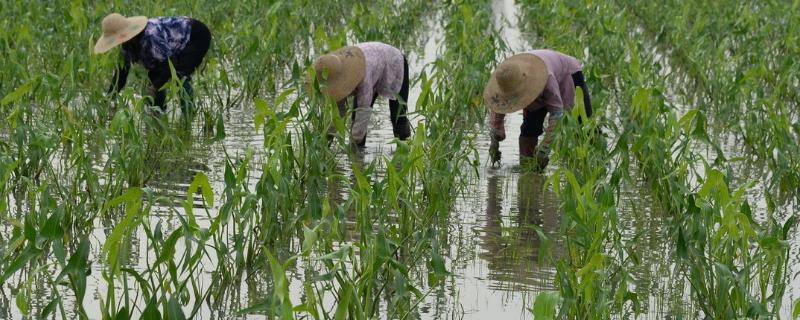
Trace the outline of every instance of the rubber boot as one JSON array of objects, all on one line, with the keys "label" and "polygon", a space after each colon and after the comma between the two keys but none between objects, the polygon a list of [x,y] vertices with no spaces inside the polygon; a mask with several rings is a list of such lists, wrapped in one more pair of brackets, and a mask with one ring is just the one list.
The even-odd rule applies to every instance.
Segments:
[{"label": "rubber boot", "polygon": [[401,140],[406,140],[411,134],[411,130],[409,121],[406,117],[402,117],[396,121],[393,125],[393,135]]},{"label": "rubber boot", "polygon": [[534,156],[536,147],[538,142],[538,137],[527,137],[519,136],[519,153],[520,165],[524,167],[536,165],[536,160]]}]

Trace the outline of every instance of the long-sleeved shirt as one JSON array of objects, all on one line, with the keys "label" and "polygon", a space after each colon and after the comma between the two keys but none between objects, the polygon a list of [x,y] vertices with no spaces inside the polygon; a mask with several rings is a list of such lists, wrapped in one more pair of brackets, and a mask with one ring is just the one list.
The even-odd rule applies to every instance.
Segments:
[{"label": "long-sleeved shirt", "polygon": [[140,35],[122,45],[121,53],[123,58],[123,63],[118,69],[114,77],[110,91],[119,90],[125,86],[130,68],[132,63],[139,63],[148,70],[153,70],[157,68],[163,68],[166,61],[184,49],[189,41],[191,33],[192,18],[181,16],[179,17],[158,17],[148,19],[147,25]]},{"label": "long-sleeved shirt", "polygon": [[[575,92],[575,84],[573,83],[572,74],[582,70],[581,62],[573,57],[548,49],[534,50],[527,52],[535,55],[542,59],[547,69],[548,76],[543,92],[525,109],[530,111],[545,107],[550,114],[548,124],[545,130],[545,135],[544,139],[540,145],[538,150],[547,151],[553,139],[552,134],[558,121],[566,110],[570,110],[574,106]],[[501,114],[490,110],[489,119],[489,127],[504,126],[504,120],[505,114]]]},{"label": "long-sleeved shirt", "polygon": [[372,103],[375,96],[379,95],[391,99],[397,99],[396,95],[400,92],[404,75],[404,56],[399,49],[381,42],[367,42],[354,45],[363,51],[365,59],[365,76],[354,92],[358,104],[355,111],[356,115],[350,135],[360,140],[366,135],[369,123]]}]

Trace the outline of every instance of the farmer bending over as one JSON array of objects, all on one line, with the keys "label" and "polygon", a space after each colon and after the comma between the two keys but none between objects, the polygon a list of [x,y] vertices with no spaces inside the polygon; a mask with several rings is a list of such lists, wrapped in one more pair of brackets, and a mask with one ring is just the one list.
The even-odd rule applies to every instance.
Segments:
[{"label": "farmer bending over", "polygon": [[169,65],[170,60],[178,77],[182,80],[186,96],[181,95],[181,106],[185,116],[194,111],[190,106],[193,94],[190,77],[201,63],[210,46],[211,34],[208,28],[200,21],[187,17],[162,17],[150,18],[139,16],[127,18],[117,13],[111,13],[102,20],[103,36],[96,42],[94,53],[103,53],[122,43],[121,52],[124,61],[116,70],[109,93],[119,91],[125,86],[130,68],[132,63],[139,63],[147,70],[151,84],[148,90],[155,105],[165,112],[165,92],[161,89],[172,77]]},{"label": "farmer bending over", "polygon": [[[591,117],[592,111],[589,92],[584,79],[580,62],[576,58],[551,50],[535,50],[517,54],[500,63],[492,75],[484,91],[484,101],[490,110],[488,120],[492,142],[491,152],[494,162],[499,161],[498,143],[506,138],[504,120],[506,114],[523,110],[523,120],[519,142],[520,163],[524,164],[530,162],[535,153],[539,170],[543,170],[549,162],[549,147],[553,139],[553,131],[557,122],[562,116],[565,110],[571,110],[574,104],[575,88],[581,87],[587,117]],[[546,134],[540,146],[537,148],[538,137],[543,133],[544,120],[547,113],[550,113]]]},{"label": "farmer bending over", "polygon": [[351,143],[361,147],[365,145],[367,132],[374,103],[379,95],[389,99],[390,117],[394,136],[402,140],[407,139],[410,135],[410,125],[406,115],[409,84],[408,63],[403,53],[395,47],[379,42],[367,42],[344,47],[319,57],[314,61],[313,66],[318,78],[323,85],[321,89],[323,93],[331,97],[337,101],[340,115],[344,115],[346,111],[346,99],[350,96],[354,97],[354,110],[350,135]]}]

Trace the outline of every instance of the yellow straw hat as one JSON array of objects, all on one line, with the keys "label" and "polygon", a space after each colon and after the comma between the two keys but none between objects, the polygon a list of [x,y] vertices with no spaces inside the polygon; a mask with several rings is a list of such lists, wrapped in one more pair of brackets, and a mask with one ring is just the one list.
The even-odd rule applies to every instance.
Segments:
[{"label": "yellow straw hat", "polygon": [[484,100],[488,108],[498,113],[506,114],[524,109],[534,101],[543,91],[547,80],[547,68],[542,58],[530,53],[521,53],[508,58],[500,64],[492,74],[484,90]]},{"label": "yellow straw hat", "polygon": [[[345,98],[352,93],[363,79],[365,75],[365,58],[362,50],[355,46],[347,46],[321,56],[314,61],[313,66],[318,79],[322,85],[321,90],[324,93],[339,101]],[[327,79],[323,80],[323,76],[327,71]]]},{"label": "yellow straw hat", "polygon": [[131,39],[144,30],[147,24],[148,18],[144,16],[138,16],[127,18],[117,13],[113,13],[106,16],[102,22],[102,28],[103,36],[97,42],[94,49],[94,53],[103,53],[108,51],[118,45]]}]

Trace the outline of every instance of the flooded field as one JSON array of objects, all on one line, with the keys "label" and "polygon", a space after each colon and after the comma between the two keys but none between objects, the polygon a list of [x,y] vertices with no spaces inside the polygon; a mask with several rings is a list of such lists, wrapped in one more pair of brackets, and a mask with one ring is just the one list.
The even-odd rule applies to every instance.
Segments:
[{"label": "flooded field", "polygon": [[[529,0],[397,1],[247,1],[224,3],[195,0],[125,6],[61,2],[50,11],[25,4],[8,4],[1,15],[29,17],[28,24],[0,23],[9,33],[0,36],[0,114],[6,122],[0,126],[0,318],[115,319],[139,318],[453,319],[668,319],[795,318],[800,312],[800,238],[796,224],[800,186],[800,130],[796,90],[800,66],[790,61],[799,51],[795,40],[766,41],[771,38],[796,39],[797,13],[797,9],[778,1],[723,7],[667,1],[666,8],[627,0],[538,2]],[[506,117],[507,139],[501,143],[502,161],[491,165],[482,91],[494,66],[514,53],[536,48],[553,48],[581,59],[597,113],[592,120],[578,124],[578,109],[561,119],[549,166],[543,173],[529,172],[517,163],[521,112]],[[157,117],[144,106],[144,71],[118,96],[105,95],[117,56],[90,56],[86,45],[99,37],[100,18],[110,11],[149,15],[190,15],[207,22],[215,37],[210,55],[194,82],[200,111],[188,131],[173,95],[168,115]],[[414,133],[408,141],[394,140],[386,99],[377,99],[365,148],[350,146],[346,122],[328,102],[304,89],[306,68],[317,54],[351,43],[375,40],[393,44],[405,50],[411,73],[409,112]],[[339,128],[331,142],[324,133],[330,124]]]}]

